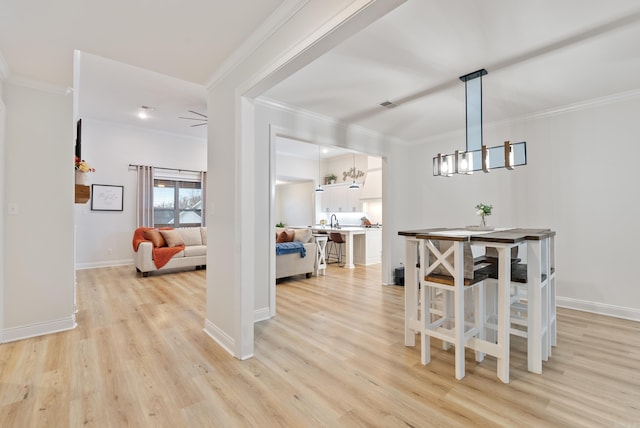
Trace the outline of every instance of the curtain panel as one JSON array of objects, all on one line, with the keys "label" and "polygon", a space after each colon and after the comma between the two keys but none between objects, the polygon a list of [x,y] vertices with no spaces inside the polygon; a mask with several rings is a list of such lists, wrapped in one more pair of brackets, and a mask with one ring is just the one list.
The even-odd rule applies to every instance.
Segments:
[{"label": "curtain panel", "polygon": [[154,214],[153,197],[155,168],[151,166],[137,165],[137,196],[136,209],[137,227],[154,227]]}]

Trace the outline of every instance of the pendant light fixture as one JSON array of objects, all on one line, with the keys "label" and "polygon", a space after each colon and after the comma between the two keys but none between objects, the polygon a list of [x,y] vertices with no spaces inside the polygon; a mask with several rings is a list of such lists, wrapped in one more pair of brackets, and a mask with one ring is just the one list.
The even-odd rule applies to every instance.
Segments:
[{"label": "pendant light fixture", "polygon": [[356,177],[355,170],[356,172],[355,163],[355,154],[353,154],[353,166],[352,171],[353,169],[354,173],[352,184],[349,187],[350,190],[355,190],[359,189],[359,185],[356,183],[355,178]]},{"label": "pendant light fixture", "polygon": [[316,189],[315,188],[315,192],[323,192],[324,190],[321,186],[320,164],[321,158],[321,148],[319,144],[318,146],[318,185]]},{"label": "pendant light fixture", "polygon": [[466,118],[466,152],[456,150],[454,154],[444,154],[438,153],[433,159],[433,175],[449,177],[455,174],[471,174],[475,171],[483,171],[487,173],[496,168],[505,168],[511,170],[516,166],[526,165],[527,161],[526,152],[526,142],[512,143],[506,141],[503,145],[488,147],[483,143],[482,126],[482,77],[489,73],[484,69],[459,77],[465,84]]}]

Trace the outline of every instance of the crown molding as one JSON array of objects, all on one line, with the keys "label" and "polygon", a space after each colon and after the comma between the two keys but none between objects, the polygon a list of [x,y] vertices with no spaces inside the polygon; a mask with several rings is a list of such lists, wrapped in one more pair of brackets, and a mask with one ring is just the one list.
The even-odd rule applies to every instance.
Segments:
[{"label": "crown molding", "polygon": [[229,74],[282,26],[286,22],[308,3],[311,0],[285,0],[285,2],[272,13],[223,63],[211,76],[205,84],[208,90],[212,88]]},{"label": "crown molding", "polygon": [[33,89],[58,95],[67,95],[72,92],[72,89],[68,87],[64,87],[57,85],[37,80],[24,76],[13,74],[6,80],[7,84]]},{"label": "crown molding", "polygon": [[396,137],[386,135],[362,126],[341,121],[332,117],[294,106],[263,96],[255,99],[255,104],[283,112],[302,116],[314,120],[320,121],[336,127],[344,128],[348,128],[362,134],[370,136],[373,139],[382,139],[395,144],[407,145],[407,142]]},{"label": "crown molding", "polygon": [[571,112],[593,108],[601,106],[625,101],[640,98],[640,90],[632,90],[629,91],[612,94],[601,97],[570,104],[556,108],[550,109],[520,117],[521,120],[529,120],[547,117],[552,117]]},{"label": "crown molding", "polygon": [[1,51],[0,52],[0,81],[3,81],[10,77],[10,73],[11,75],[9,65],[3,55]]},{"label": "crown molding", "polygon": [[[630,91],[622,92],[566,105],[533,113],[483,124],[483,129],[494,129],[512,123],[523,122],[553,117],[557,117],[565,114],[630,100],[640,99],[640,90],[632,90]],[[462,128],[439,134],[422,139],[409,142],[408,144],[413,145],[432,143],[443,140],[460,137],[464,138],[465,134],[465,129]]]}]

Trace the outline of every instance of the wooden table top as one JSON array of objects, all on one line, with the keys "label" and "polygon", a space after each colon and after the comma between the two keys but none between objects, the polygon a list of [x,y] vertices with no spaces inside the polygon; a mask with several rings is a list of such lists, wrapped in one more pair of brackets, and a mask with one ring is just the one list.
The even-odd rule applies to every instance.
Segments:
[{"label": "wooden table top", "polygon": [[[509,243],[518,243],[527,240],[539,240],[555,236],[556,232],[549,229],[537,228],[517,228],[498,231],[487,232],[475,230],[468,230],[464,228],[433,228],[407,231],[399,231],[398,235],[415,237],[419,239],[426,239],[469,242],[486,242]],[[463,234],[463,232],[469,232],[469,234]],[[451,234],[446,233],[451,230]]]}]

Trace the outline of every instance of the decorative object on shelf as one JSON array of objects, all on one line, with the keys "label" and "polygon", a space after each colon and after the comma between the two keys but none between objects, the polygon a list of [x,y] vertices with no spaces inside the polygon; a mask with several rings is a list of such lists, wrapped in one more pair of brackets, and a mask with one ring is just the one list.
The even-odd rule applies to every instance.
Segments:
[{"label": "decorative object on shelf", "polygon": [[489,205],[481,203],[477,205],[476,204],[477,213],[481,218],[480,228],[487,228],[486,220],[486,216],[487,216],[491,215],[492,211],[492,205]]},{"label": "decorative object on shelf", "polygon": [[335,174],[332,173],[325,176],[325,184],[335,184],[337,177]]},{"label": "decorative object on shelf", "polygon": [[438,153],[433,159],[433,175],[449,177],[455,174],[471,174],[475,171],[483,171],[487,173],[496,168],[505,168],[512,171],[515,166],[527,165],[526,142],[512,143],[506,140],[502,145],[488,147],[483,144],[482,125],[482,76],[489,74],[484,68],[460,77],[461,81],[465,82],[466,120],[466,152],[456,150],[454,154],[446,154]]},{"label": "decorative object on shelf", "polygon": [[95,172],[95,168],[92,168],[85,160],[81,160],[79,157],[75,156],[75,183],[79,185],[89,185],[88,173]]},{"label": "decorative object on shelf", "polygon": [[85,204],[90,198],[90,188],[89,186],[76,184],[75,187],[75,203]]},{"label": "decorative object on shelf", "polygon": [[282,228],[286,227],[284,226],[286,225],[282,222],[280,222],[276,224],[275,227]]},{"label": "decorative object on shelf", "polygon": [[349,187],[349,189],[353,189],[354,190],[359,189],[359,187],[355,180],[358,178],[364,177],[364,172],[360,170],[357,170],[355,166],[355,154],[353,154],[353,167],[348,171],[343,172],[343,181],[346,181],[347,176],[348,177],[352,178],[352,183]]},{"label": "decorative object on shelf", "polygon": [[124,186],[112,185],[105,185],[93,184],[91,191],[92,196],[91,201],[91,211],[123,211],[123,192]]}]

